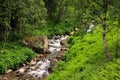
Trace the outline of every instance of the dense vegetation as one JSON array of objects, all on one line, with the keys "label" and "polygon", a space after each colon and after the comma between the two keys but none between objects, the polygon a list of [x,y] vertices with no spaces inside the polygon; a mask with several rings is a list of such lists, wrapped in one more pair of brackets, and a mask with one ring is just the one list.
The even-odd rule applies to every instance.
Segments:
[{"label": "dense vegetation", "polygon": [[[119,66],[120,64],[120,36],[119,38],[120,32],[120,16],[119,18],[120,12],[120,1],[118,0],[1,0],[0,3],[0,73],[5,73],[6,70],[10,68],[15,69],[22,65],[24,63],[31,60],[35,55],[34,51],[22,45],[22,39],[27,35],[35,35],[33,36],[42,35],[47,35],[50,39],[50,37],[55,35],[66,34],[70,35],[69,42],[69,50],[66,52],[65,57],[65,61],[61,61],[56,67],[53,72],[53,74],[47,79],[50,80],[90,80],[119,80],[120,70]],[[86,32],[92,23],[94,26],[90,32]]]},{"label": "dense vegetation", "polygon": [[8,43],[7,45],[7,49],[1,49],[0,54],[0,73],[4,73],[8,70],[6,69],[13,69],[13,70],[18,68],[32,59],[35,55],[35,53],[31,50],[25,47],[21,46],[19,45],[21,44],[15,43]]},{"label": "dense vegetation", "polygon": [[[120,63],[120,59],[118,58],[114,58],[113,62],[107,62],[109,61],[105,58],[104,49],[102,38],[101,29],[101,25],[97,25],[93,31],[92,33],[89,33],[85,35],[82,39],[80,37],[76,37],[72,36],[69,40],[71,46],[69,50],[67,51],[65,55],[66,57],[65,61],[61,61],[56,67],[54,70],[54,73],[47,79],[50,80],[67,80],[65,79],[72,80],[118,80],[120,79],[119,75],[120,75],[119,69],[120,71],[120,66],[119,68]],[[117,49],[116,37],[117,38],[116,32],[116,28],[109,27],[112,29],[107,29],[107,38],[109,45],[109,47],[108,47],[112,56],[115,56],[116,54],[120,55],[120,48],[119,50],[115,50]],[[120,34],[119,32],[118,36]],[[119,31],[120,33],[120,30]]]}]

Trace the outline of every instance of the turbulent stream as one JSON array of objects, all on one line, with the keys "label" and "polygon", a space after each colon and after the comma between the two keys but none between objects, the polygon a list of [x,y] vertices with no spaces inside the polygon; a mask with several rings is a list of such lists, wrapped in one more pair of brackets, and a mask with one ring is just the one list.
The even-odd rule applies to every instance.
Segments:
[{"label": "turbulent stream", "polygon": [[64,51],[68,50],[67,49],[67,47],[65,45],[66,41],[67,43],[67,39],[69,36],[67,35],[63,35],[59,36],[55,36],[48,40],[48,47],[49,47],[48,49],[50,53],[48,54],[49,53],[40,54],[36,57],[26,64],[24,64],[24,66],[15,71],[13,71],[9,70],[8,73],[0,75],[0,80],[43,80],[47,77],[52,73],[52,70],[56,64],[57,64],[59,60],[64,60]]}]

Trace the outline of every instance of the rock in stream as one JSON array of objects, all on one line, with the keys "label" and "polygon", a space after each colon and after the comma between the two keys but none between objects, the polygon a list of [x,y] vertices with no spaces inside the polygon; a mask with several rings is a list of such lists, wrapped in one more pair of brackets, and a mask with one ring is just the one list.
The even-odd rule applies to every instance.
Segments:
[{"label": "rock in stream", "polygon": [[[40,55],[35,58],[30,61],[32,62],[30,62],[26,65],[25,65],[14,72],[15,75],[17,76],[15,80],[43,80],[48,76],[49,76],[52,71],[52,70],[56,64],[57,64],[59,60],[63,60],[64,58],[64,51],[68,49],[66,47],[65,45],[69,36],[67,35],[63,35],[59,36],[55,36],[48,40],[49,41],[45,43],[49,44],[47,45],[48,47],[49,55],[48,53],[46,54],[47,53],[42,54],[38,54]],[[10,79],[6,79],[4,80],[8,80]],[[7,78],[6,76],[5,78]],[[10,80],[12,80],[11,78]],[[13,73],[12,74],[13,76]]]}]

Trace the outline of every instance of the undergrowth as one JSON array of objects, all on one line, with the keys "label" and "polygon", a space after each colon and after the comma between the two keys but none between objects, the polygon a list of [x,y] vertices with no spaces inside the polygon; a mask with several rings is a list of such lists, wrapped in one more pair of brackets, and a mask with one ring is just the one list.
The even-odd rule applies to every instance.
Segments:
[{"label": "undergrowth", "polygon": [[47,35],[48,37],[52,37],[54,35],[69,34],[70,34],[70,33],[73,29],[74,28],[70,26],[66,26],[65,24],[49,24],[43,27],[37,28],[39,29],[34,29],[31,34],[31,31],[26,31],[29,32],[25,34],[39,35]]},{"label": "undergrowth", "polygon": [[[90,33],[87,33],[82,39],[79,37],[74,37],[74,36],[69,39],[70,49],[66,52],[65,57],[65,61],[58,62],[60,63],[55,67],[53,72],[52,75],[47,78],[49,80],[120,80],[120,76],[119,78],[120,72],[120,66],[119,68],[120,63],[120,59],[115,56],[116,54],[120,55],[120,49],[116,51],[117,41],[118,39],[116,32],[117,29],[116,28],[111,26],[107,28],[107,39],[108,47],[110,51],[110,53],[113,59],[113,61],[111,62],[108,61],[105,55],[103,43],[102,36],[102,32],[101,25],[97,25],[96,29]],[[118,35],[120,35],[120,30],[117,32],[119,33]]]},{"label": "undergrowth", "polygon": [[35,55],[35,53],[30,49],[22,46],[21,47],[17,41],[17,43],[13,42],[9,43],[6,43],[6,47],[5,48],[1,48],[0,53],[0,73],[5,73],[7,69],[16,69],[21,66],[28,61],[30,61]]},{"label": "undergrowth", "polygon": [[[26,27],[26,30],[22,36],[18,35],[18,33],[14,34],[14,36],[9,39],[5,42],[6,41],[1,41],[0,44],[0,73],[5,73],[7,69],[16,69],[26,62],[31,60],[35,55],[35,54],[31,49],[27,48],[22,45],[21,40],[23,37],[23,35],[35,35],[33,36],[47,35],[49,38],[54,35],[67,34],[68,34],[72,31],[72,27],[69,27],[63,24],[57,24],[55,25],[51,24],[51,25],[49,24],[47,25],[42,27],[36,28],[32,27],[34,26],[26,25],[25,29]],[[32,33],[31,31],[32,29]],[[15,42],[12,42],[13,41]]]}]

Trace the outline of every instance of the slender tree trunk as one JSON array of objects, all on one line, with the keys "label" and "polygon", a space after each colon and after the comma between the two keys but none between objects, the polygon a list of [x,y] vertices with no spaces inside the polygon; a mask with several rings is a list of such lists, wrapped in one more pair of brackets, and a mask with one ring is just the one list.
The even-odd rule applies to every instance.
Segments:
[{"label": "slender tree trunk", "polygon": [[112,61],[112,59],[109,51],[107,46],[106,33],[106,26],[107,28],[106,23],[106,17],[108,5],[108,0],[103,0],[103,5],[104,13],[104,17],[102,22],[103,30],[102,35],[103,33],[103,40],[104,44],[105,54],[109,61]]}]

